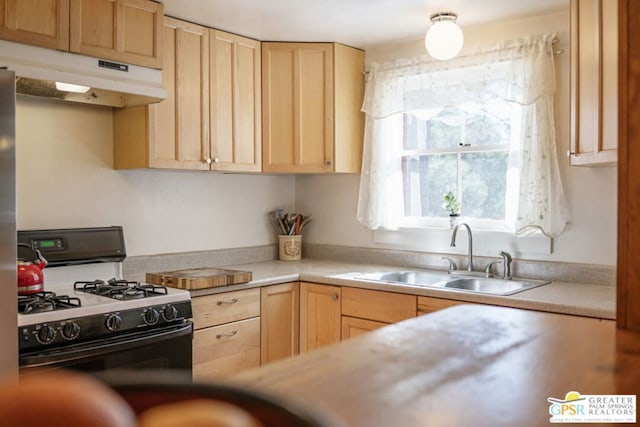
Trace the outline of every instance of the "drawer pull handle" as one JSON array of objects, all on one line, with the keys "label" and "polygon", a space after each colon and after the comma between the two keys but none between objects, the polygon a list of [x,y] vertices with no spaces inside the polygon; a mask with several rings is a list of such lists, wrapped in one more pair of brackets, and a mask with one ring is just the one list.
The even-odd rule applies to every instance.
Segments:
[{"label": "drawer pull handle", "polygon": [[218,339],[225,337],[232,337],[236,335],[238,331],[234,330],[232,332],[224,334],[217,334],[216,337]]},{"label": "drawer pull handle", "polygon": [[233,304],[237,302],[238,302],[238,300],[237,298],[233,298],[233,299],[227,301],[221,300],[217,301],[217,305],[228,304]]}]

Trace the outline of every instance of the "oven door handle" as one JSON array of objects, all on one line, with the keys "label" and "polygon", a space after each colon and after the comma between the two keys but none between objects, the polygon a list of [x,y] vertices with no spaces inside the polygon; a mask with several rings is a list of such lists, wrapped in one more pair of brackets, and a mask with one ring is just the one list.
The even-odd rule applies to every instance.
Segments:
[{"label": "oven door handle", "polygon": [[[143,332],[138,332],[131,334],[112,337],[107,339],[90,341],[66,347],[50,349],[32,354],[20,355],[19,363],[21,368],[30,368],[41,367],[54,364],[63,364],[79,359],[90,358],[133,349],[149,344],[156,344],[163,341],[186,335],[193,334],[193,326],[192,322],[188,321],[186,323],[176,326],[168,327],[160,330],[156,329]],[[185,350],[191,351],[191,348]]]}]

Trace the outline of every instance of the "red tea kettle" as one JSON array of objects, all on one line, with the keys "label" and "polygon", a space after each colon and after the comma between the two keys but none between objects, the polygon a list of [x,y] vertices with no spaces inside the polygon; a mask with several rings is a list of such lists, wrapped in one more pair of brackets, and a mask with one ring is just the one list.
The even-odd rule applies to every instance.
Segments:
[{"label": "red tea kettle", "polygon": [[37,259],[33,261],[18,258],[17,263],[17,285],[18,295],[28,295],[44,291],[44,275],[42,270],[46,267],[47,262],[39,250],[25,243],[18,243],[18,246],[28,247],[37,257]]}]

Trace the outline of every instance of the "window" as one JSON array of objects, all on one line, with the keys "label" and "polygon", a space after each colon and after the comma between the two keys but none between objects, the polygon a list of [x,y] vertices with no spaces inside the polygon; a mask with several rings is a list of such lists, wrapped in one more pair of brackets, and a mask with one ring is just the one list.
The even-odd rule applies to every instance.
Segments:
[{"label": "window", "polygon": [[462,213],[466,218],[493,224],[517,233],[536,228],[551,237],[561,234],[569,220],[558,166],[553,109],[553,95],[555,91],[555,70],[553,60],[553,33],[500,43],[493,48],[447,61],[424,61],[420,59],[399,59],[392,64],[370,64],[363,105],[366,116],[363,164],[358,203],[357,221],[372,229],[384,228],[393,230],[405,226],[423,226],[430,220],[446,227],[448,213],[442,207],[442,196],[451,190],[462,201]]},{"label": "window", "polygon": [[403,144],[401,156],[403,181],[404,215],[413,224],[430,224],[420,219],[447,217],[449,213],[443,209],[443,194],[452,191],[462,204],[461,214],[467,219],[481,219],[495,222],[505,220],[506,210],[508,155],[512,140],[517,140],[520,129],[516,106],[503,101],[489,103],[447,107],[430,111],[414,111],[403,115]]}]

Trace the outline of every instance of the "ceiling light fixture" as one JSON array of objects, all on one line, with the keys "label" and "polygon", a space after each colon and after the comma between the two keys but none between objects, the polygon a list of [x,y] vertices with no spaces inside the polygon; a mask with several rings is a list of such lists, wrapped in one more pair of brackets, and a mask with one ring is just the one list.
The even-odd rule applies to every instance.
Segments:
[{"label": "ceiling light fixture", "polygon": [[442,12],[431,15],[430,19],[433,24],[428,30],[425,37],[425,47],[430,56],[438,60],[447,60],[457,56],[463,46],[464,38],[462,30],[456,23],[457,15],[451,12]]},{"label": "ceiling light fixture", "polygon": [[91,88],[88,86],[84,86],[67,83],[59,82],[55,81],[56,89],[60,91],[79,93],[85,93]]}]

